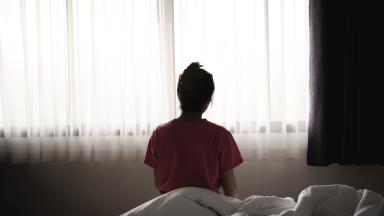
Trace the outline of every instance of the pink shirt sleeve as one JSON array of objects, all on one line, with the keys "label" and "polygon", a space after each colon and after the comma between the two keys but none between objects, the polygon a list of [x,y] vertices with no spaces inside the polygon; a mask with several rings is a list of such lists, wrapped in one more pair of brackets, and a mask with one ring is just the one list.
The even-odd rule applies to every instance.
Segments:
[{"label": "pink shirt sleeve", "polygon": [[145,157],[144,162],[147,165],[153,168],[156,168],[157,166],[157,159],[155,150],[155,146],[157,141],[156,136],[154,131],[153,133],[149,140]]},{"label": "pink shirt sleeve", "polygon": [[225,171],[233,168],[237,166],[243,162],[243,159],[236,143],[232,135],[229,131],[225,130],[221,135],[219,138],[219,145],[220,149],[219,154],[219,163],[220,169],[221,171]]}]

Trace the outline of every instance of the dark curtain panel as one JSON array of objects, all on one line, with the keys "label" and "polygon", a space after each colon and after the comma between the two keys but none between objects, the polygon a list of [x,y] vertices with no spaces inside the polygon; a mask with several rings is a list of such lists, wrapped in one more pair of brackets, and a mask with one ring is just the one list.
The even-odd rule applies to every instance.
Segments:
[{"label": "dark curtain panel", "polygon": [[379,1],[327,0],[310,0],[310,89],[310,110],[308,134],[308,145],[307,164],[322,166],[336,163],[348,165],[355,164],[384,164],[384,69],[384,48],[383,44],[384,36],[384,9]]}]

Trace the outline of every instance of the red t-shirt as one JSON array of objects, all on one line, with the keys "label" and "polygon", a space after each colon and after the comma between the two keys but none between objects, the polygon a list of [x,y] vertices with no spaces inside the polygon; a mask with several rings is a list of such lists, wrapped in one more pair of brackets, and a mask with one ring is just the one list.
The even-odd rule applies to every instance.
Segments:
[{"label": "red t-shirt", "polygon": [[224,128],[208,121],[205,119],[187,120],[181,119],[175,119],[167,123],[156,128],[149,141],[144,163],[157,170],[159,174],[160,192],[165,193],[172,190],[183,187],[197,187],[209,189],[219,193],[219,189],[221,185],[219,178],[221,172],[235,167],[242,163],[243,159],[235,142],[230,132]]}]

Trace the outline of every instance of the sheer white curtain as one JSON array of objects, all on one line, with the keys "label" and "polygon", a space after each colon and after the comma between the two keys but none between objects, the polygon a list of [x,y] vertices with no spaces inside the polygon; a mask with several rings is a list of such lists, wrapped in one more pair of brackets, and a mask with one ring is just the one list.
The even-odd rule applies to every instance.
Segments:
[{"label": "sheer white curtain", "polygon": [[205,65],[207,70],[213,73],[216,86],[213,103],[206,115],[207,119],[226,126],[235,135],[244,156],[248,159],[275,159],[296,158],[306,148],[307,138],[306,130],[308,111],[308,4],[307,0],[187,0],[177,0],[174,5],[175,41],[175,55],[176,71],[180,73],[189,62],[198,61]]},{"label": "sheer white curtain", "polygon": [[306,144],[306,123],[308,108],[307,66],[308,62],[308,6],[306,0],[224,0],[56,0],[2,0],[0,4],[0,157],[15,161],[40,161],[141,160],[151,131],[159,124],[176,117],[179,112],[176,95],[176,78],[191,61],[199,61],[213,74],[216,86],[213,103],[205,117],[212,121],[224,125],[233,132],[246,159],[263,159],[295,157],[297,152]]},{"label": "sheer white curtain", "polygon": [[49,160],[107,160],[119,158],[138,157],[137,150],[143,148],[146,138],[157,125],[173,117],[172,111],[174,106],[170,93],[172,76],[163,70],[159,38],[161,17],[158,16],[158,2],[153,0],[108,1],[100,0],[17,0],[1,1],[0,52],[0,130],[2,154],[7,154],[14,160],[44,161]]}]

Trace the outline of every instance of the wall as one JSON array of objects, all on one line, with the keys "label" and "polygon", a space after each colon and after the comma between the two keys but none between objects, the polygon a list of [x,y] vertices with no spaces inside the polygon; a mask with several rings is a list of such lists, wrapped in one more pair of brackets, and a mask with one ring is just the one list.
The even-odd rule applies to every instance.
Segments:
[{"label": "wall", "polygon": [[[117,162],[113,163],[57,163],[0,165],[0,215],[69,215],[73,216],[80,215],[118,215],[158,195],[153,186],[151,169],[142,164],[130,162],[128,163]],[[307,167],[303,161],[282,161],[278,162],[264,161],[256,161],[254,162],[246,162],[239,166],[236,172],[240,193],[243,198],[251,194],[286,196],[290,196],[296,199],[301,190],[312,184],[346,184],[358,188],[367,188],[384,194],[384,166],[341,166],[333,165],[329,167]]]}]

